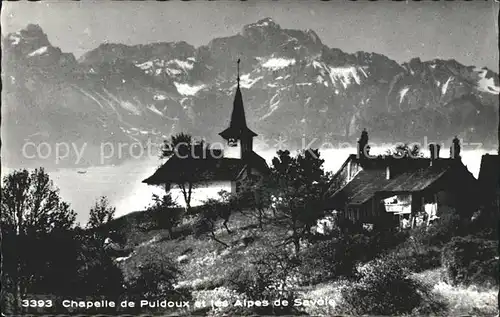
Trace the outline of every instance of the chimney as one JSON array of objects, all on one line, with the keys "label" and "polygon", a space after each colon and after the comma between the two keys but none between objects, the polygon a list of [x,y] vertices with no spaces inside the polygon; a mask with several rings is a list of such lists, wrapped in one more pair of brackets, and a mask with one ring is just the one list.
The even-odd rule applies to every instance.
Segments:
[{"label": "chimney", "polygon": [[431,165],[432,167],[433,162],[438,159],[439,159],[440,149],[440,145],[438,144],[432,143],[430,144],[429,145],[430,157]]},{"label": "chimney", "polygon": [[386,167],[386,180],[390,180],[391,176],[390,170],[390,166],[388,164]]},{"label": "chimney", "polygon": [[461,148],[460,141],[457,136],[455,136],[452,142],[452,146],[450,148],[450,158],[454,159],[458,159],[462,158],[460,156]]}]

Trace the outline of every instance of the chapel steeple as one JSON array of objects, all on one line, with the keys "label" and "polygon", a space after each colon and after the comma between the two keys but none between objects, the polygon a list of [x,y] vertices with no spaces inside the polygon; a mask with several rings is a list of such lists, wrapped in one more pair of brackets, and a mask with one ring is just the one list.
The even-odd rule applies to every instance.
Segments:
[{"label": "chapel steeple", "polygon": [[239,69],[240,59],[237,60],[237,87],[233,104],[233,108],[231,116],[231,120],[228,128],[218,134],[227,141],[229,146],[234,147],[240,146],[240,158],[244,158],[253,151],[253,137],[257,136],[257,134],[248,128],[246,121],[240,85],[240,78]]}]

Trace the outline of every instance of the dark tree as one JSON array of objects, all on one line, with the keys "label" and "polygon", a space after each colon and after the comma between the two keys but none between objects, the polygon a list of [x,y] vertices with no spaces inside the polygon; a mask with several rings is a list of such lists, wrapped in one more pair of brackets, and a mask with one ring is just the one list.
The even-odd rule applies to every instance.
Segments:
[{"label": "dark tree", "polygon": [[153,204],[147,208],[146,212],[152,213],[155,219],[159,228],[167,229],[170,238],[173,238],[173,228],[179,224],[182,215],[181,210],[173,200],[170,194],[165,195],[161,197],[155,194],[152,196]]},{"label": "dark tree", "polygon": [[260,229],[263,229],[264,224],[269,217],[266,212],[271,204],[271,193],[272,189],[269,183],[264,181],[264,178],[257,176],[249,177],[240,182],[238,192],[235,197],[236,209],[243,214],[249,215],[254,218],[257,219]]},{"label": "dark tree", "polygon": [[89,228],[96,228],[112,220],[114,216],[116,209],[115,207],[111,207],[108,200],[106,196],[102,196],[99,200],[95,202],[94,206],[90,209],[89,220],[87,226]]},{"label": "dark tree", "polygon": [[297,254],[300,250],[300,242],[309,235],[311,227],[315,225],[317,220],[324,214],[323,201],[324,195],[328,189],[329,179],[322,166],[324,161],[320,156],[319,151],[310,149],[304,151],[296,157],[291,157],[289,151],[277,151],[278,157],[275,157],[272,162],[271,174],[274,185],[273,196],[273,208],[276,214],[276,218],[273,222],[277,225],[287,228],[290,233],[285,239],[284,244],[293,243]]},{"label": "dark tree", "polygon": [[190,134],[180,133],[171,137],[170,140],[165,140],[164,145],[162,149],[161,158],[170,158],[174,157],[182,160],[186,163],[186,167],[179,171],[178,170],[179,175],[178,179],[173,183],[181,190],[188,210],[191,209],[191,203],[192,193],[195,188],[195,185],[200,176],[199,172],[194,168],[190,168],[189,162],[194,159],[206,158],[207,152],[206,150],[207,146],[204,141],[195,140]]},{"label": "dark tree", "polygon": [[12,265],[3,268],[3,276],[8,280],[14,296],[14,309],[19,309],[21,305],[20,300],[26,293],[31,283],[37,279],[36,273],[30,272],[27,259],[24,255],[32,254],[26,251],[30,244],[25,242],[34,237],[43,237],[52,233],[67,231],[74,227],[76,214],[67,203],[62,201],[58,190],[42,167],[31,172],[24,170],[18,170],[4,177],[1,191],[2,195],[1,204],[1,223],[3,238],[7,238],[18,247],[8,254],[9,258],[3,259]]},{"label": "dark tree", "polygon": [[222,241],[217,238],[215,234],[216,228],[216,224],[218,220],[223,220],[223,225],[226,229],[227,233],[231,233],[227,225],[233,210],[239,209],[236,196],[230,194],[225,191],[221,191],[219,194],[220,198],[218,199],[210,198],[206,200],[201,208],[199,216],[199,226],[204,228],[198,228],[209,232],[213,240],[227,247],[229,246]]}]

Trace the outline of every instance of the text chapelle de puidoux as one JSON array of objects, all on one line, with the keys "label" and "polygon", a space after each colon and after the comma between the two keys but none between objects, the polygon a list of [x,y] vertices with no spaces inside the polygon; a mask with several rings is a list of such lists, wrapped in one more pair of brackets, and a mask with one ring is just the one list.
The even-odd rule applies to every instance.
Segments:
[{"label": "text chapelle de puidoux", "polygon": [[202,300],[192,301],[174,300],[176,301],[166,300],[142,300],[136,301],[126,300],[118,302],[108,300],[92,301],[75,301],[66,299],[62,301],[62,306],[66,308],[82,308],[86,309],[97,308],[115,308],[119,307],[124,308],[173,308],[201,308],[210,307],[214,308],[237,307],[243,307],[247,308],[256,307],[267,307],[271,306],[278,307],[290,307],[327,306],[335,306],[335,301],[329,298],[309,299],[296,298],[292,301],[284,299],[276,299],[271,301],[267,300],[236,300],[233,302],[226,300],[212,300],[208,301]]}]

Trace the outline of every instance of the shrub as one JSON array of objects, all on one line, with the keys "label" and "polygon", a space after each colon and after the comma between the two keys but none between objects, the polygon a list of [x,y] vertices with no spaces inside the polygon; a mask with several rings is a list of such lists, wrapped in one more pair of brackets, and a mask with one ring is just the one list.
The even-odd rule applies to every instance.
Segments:
[{"label": "shrub", "polygon": [[301,253],[300,258],[301,262],[300,269],[300,273],[303,283],[312,285],[342,277],[350,277],[354,276],[356,271],[355,266],[356,261],[355,254],[351,252],[348,252],[348,245],[345,240],[329,240],[316,243]]},{"label": "shrub", "polygon": [[411,235],[418,241],[426,245],[442,246],[452,239],[452,237],[462,234],[464,228],[462,225],[463,222],[457,212],[452,208],[440,207],[439,219],[428,227],[419,227],[412,230]]},{"label": "shrub", "polygon": [[410,278],[410,274],[394,260],[376,260],[360,268],[360,280],[352,286],[342,290],[342,297],[346,305],[340,309],[347,313],[357,315],[365,314],[376,315],[397,315],[413,313],[425,314],[438,312],[444,309],[444,304],[436,300],[432,299],[430,288]]},{"label": "shrub", "polygon": [[121,270],[104,249],[100,238],[95,236],[87,236],[83,233],[75,236],[81,243],[77,258],[77,271],[74,277],[74,282],[72,294],[82,296],[86,296],[90,294],[102,295],[114,297],[122,295],[124,278]]},{"label": "shrub", "polygon": [[[296,295],[294,290],[297,286],[297,269],[299,265],[299,260],[285,250],[273,250],[262,252],[255,256],[248,267],[238,269],[231,274],[226,283],[228,288],[235,290],[250,300],[256,300],[267,301],[270,305],[259,307],[253,307],[250,309],[246,309],[246,314],[251,312],[261,315],[288,315],[296,313],[296,309],[290,306],[286,307],[274,307],[272,304],[275,299],[287,299],[291,304]],[[236,311],[231,312],[236,314]]]},{"label": "shrub", "polygon": [[401,244],[392,251],[389,256],[398,261],[403,266],[414,272],[418,273],[428,269],[436,268],[441,266],[441,251],[439,247],[431,246],[422,244],[421,242],[412,237],[411,236],[408,240]]},{"label": "shrub", "polygon": [[490,240],[479,239],[471,236],[465,237],[455,237],[443,248],[442,255],[442,263],[445,270],[445,276],[448,282],[453,285],[462,284],[466,285],[477,284],[487,286],[498,285],[499,274],[497,257],[498,242]]},{"label": "shrub", "polygon": [[184,210],[175,204],[170,194],[160,197],[157,195],[153,195],[153,204],[147,208],[146,212],[150,214],[159,229],[167,229],[169,234],[170,238],[173,238],[173,228],[179,224],[181,220]]}]

